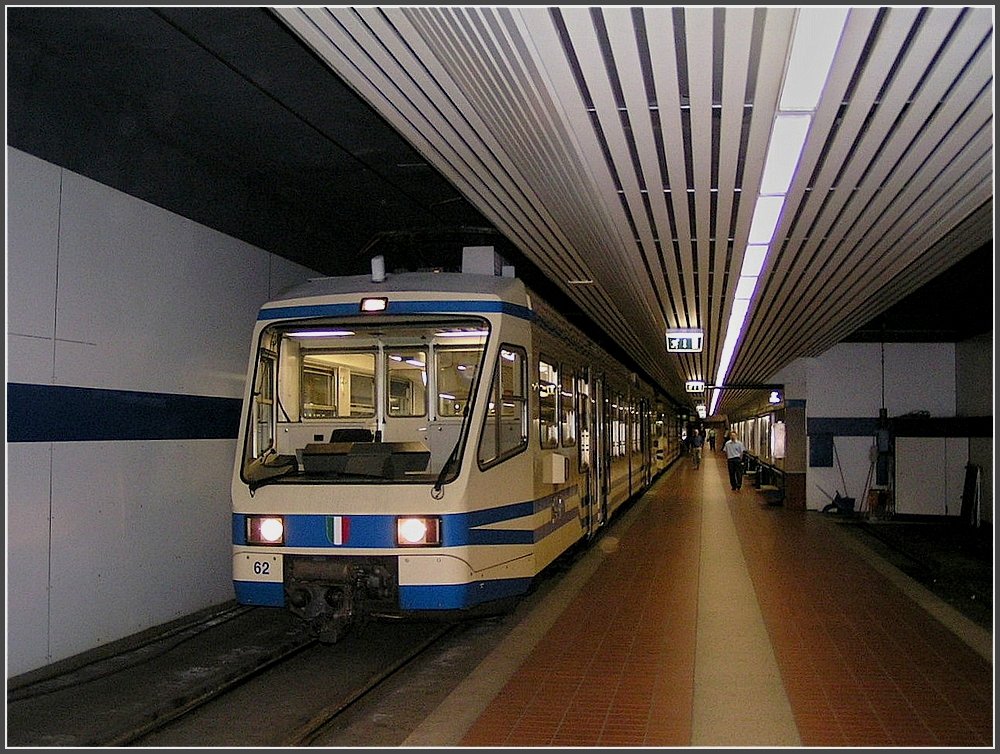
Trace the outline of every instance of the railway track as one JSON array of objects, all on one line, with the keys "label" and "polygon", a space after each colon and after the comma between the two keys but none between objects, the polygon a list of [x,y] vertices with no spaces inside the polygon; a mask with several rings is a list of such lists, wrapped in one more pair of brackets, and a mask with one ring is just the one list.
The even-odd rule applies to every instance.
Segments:
[{"label": "railway track", "polygon": [[128,745],[161,747],[199,745],[226,746],[308,746],[317,742],[355,705],[456,631],[457,624],[392,624],[375,623],[367,626],[362,634],[347,637],[334,645],[315,643],[234,684],[212,698],[190,707],[172,719],[164,719],[156,728],[127,741]]},{"label": "railway track", "polygon": [[305,723],[289,733],[281,742],[281,746],[307,746],[315,742],[331,725],[336,719],[353,705],[446,636],[455,630],[455,625],[445,625],[437,629],[422,641],[399,656],[388,666],[372,676],[359,686],[346,691],[342,697],[321,708]]},{"label": "railway track", "polygon": [[15,678],[8,682],[7,745],[18,747],[336,746],[397,746],[450,693],[559,580],[577,559],[569,556],[552,565],[548,576],[510,612],[452,623],[373,621],[333,645],[316,642],[300,620],[283,610],[238,607],[222,611],[118,651],[30,682]]},{"label": "railway track", "polygon": [[14,678],[8,685],[7,710],[7,744],[17,746],[92,746],[125,745],[172,719],[204,703],[274,664],[307,648],[314,641],[291,616],[252,608],[228,607],[198,620],[156,635],[149,635],[140,642],[116,643],[114,653],[106,651],[73,662],[56,673],[24,682]]},{"label": "railway track", "polygon": [[36,680],[9,684],[6,702],[19,702],[65,690],[104,678],[137,666],[172,650],[216,626],[250,612],[254,608],[236,605],[226,607],[192,622],[177,626],[134,642],[118,650],[81,660],[62,670]]},{"label": "railway track", "polygon": [[90,661],[78,663],[67,671],[28,683],[15,683],[8,689],[7,744],[14,746],[77,746],[224,745],[305,746],[313,742],[352,706],[453,632],[457,624],[433,623],[374,622],[334,645],[318,643],[301,622],[283,611],[237,607]]}]

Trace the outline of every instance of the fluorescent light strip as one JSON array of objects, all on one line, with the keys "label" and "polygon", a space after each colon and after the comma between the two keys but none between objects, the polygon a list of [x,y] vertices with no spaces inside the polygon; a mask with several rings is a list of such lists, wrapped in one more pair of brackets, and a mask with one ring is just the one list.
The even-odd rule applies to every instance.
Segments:
[{"label": "fluorescent light strip", "polygon": [[757,276],[744,276],[739,279],[735,294],[735,300],[747,300],[751,299],[757,282]]},{"label": "fluorescent light strip", "polygon": [[317,338],[334,337],[347,337],[355,335],[355,332],[346,330],[325,330],[323,331],[300,331],[288,333],[289,337],[298,338],[309,338],[313,337]]},{"label": "fluorescent light strip", "polygon": [[756,203],[748,240],[749,244],[769,245],[777,226],[784,203],[785,196],[759,196]]},{"label": "fluorescent light strip", "polygon": [[779,111],[811,111],[816,109],[830,69],[847,18],[848,8],[807,8],[800,8],[797,15],[793,43],[779,102]]},{"label": "fluorescent light strip", "polygon": [[[750,304],[783,210],[786,195],[794,178],[811,124],[813,115],[825,86],[846,21],[849,8],[800,8],[797,13],[794,35],[776,116],[774,121],[744,256],[740,279],[735,287],[733,304],[714,384],[724,384],[747,318]],[[722,391],[715,388],[712,393],[710,414],[714,414]]]},{"label": "fluorescent light strip", "polygon": [[760,189],[761,196],[782,195],[787,193],[799,162],[812,117],[811,114],[800,113],[788,114],[779,113],[775,118]]},{"label": "fluorescent light strip", "polygon": [[441,331],[436,333],[436,337],[443,338],[456,338],[469,337],[474,338],[485,337],[488,335],[488,331],[484,330],[458,330],[454,331]]},{"label": "fluorescent light strip", "polygon": [[741,276],[749,276],[754,277],[759,276],[762,270],[768,249],[768,245],[748,245],[745,250],[741,272]]}]

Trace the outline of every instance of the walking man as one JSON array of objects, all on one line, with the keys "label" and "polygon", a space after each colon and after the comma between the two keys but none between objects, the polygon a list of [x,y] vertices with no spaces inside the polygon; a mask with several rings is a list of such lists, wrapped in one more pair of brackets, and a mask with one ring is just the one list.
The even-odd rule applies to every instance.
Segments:
[{"label": "walking man", "polygon": [[745,446],[737,439],[737,435],[735,431],[730,431],[729,438],[723,446],[723,450],[726,455],[731,487],[733,491],[739,490],[742,485],[743,470],[742,461],[743,455],[746,450]]},{"label": "walking man", "polygon": [[694,463],[694,468],[698,469],[700,465],[702,449],[704,443],[704,439],[698,429],[694,429],[691,439],[691,445]]}]

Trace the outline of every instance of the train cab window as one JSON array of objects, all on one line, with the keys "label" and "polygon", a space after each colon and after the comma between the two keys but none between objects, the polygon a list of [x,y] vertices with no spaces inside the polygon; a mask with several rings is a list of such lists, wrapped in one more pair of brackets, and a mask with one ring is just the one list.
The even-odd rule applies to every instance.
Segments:
[{"label": "train cab window", "polygon": [[526,356],[523,349],[505,345],[500,348],[491,383],[488,406],[478,451],[478,461],[483,468],[503,460],[524,449],[527,444],[527,403]]},{"label": "train cab window", "polygon": [[560,376],[559,407],[559,412],[561,443],[563,447],[572,447],[576,445],[576,431],[575,408],[574,381],[572,373],[564,367]]},{"label": "train cab window", "polygon": [[555,365],[543,360],[539,360],[538,369],[539,421],[539,431],[540,447],[545,448],[554,448],[559,446],[559,429],[558,420],[559,392],[558,371]]},{"label": "train cab window", "polygon": [[306,419],[317,418],[337,417],[337,398],[338,372],[335,367],[325,368],[321,366],[311,366],[307,360],[303,366],[301,380],[302,418]]},{"label": "train cab window", "polygon": [[[322,480],[325,484],[354,483],[362,476],[368,483],[402,479],[417,481],[420,470],[413,468],[421,458],[400,457],[378,467],[378,473],[345,472],[338,458],[318,459],[315,447],[307,453],[308,445],[321,444],[345,428],[369,430],[381,454],[393,443],[424,443],[433,396],[438,395],[438,415],[452,434],[441,443],[454,448],[463,428],[462,420],[478,380],[478,370],[489,334],[485,319],[436,315],[402,321],[373,318],[318,318],[278,322],[262,327],[250,400],[242,472],[243,478],[253,485]],[[358,455],[373,448],[357,448]]]},{"label": "train cab window", "polygon": [[386,358],[387,410],[388,415],[392,417],[416,417],[425,416],[427,412],[427,354],[425,350],[386,349]]},{"label": "train cab window", "polygon": [[438,400],[437,409],[438,417],[462,417],[468,404],[475,376],[478,371],[482,354],[482,349],[467,349],[455,348],[443,349],[439,347],[436,351]]},{"label": "train cab window", "polygon": [[[375,383],[373,373],[352,371],[350,375],[350,417],[370,417],[375,415]],[[371,369],[374,373],[374,354],[372,360]]]}]

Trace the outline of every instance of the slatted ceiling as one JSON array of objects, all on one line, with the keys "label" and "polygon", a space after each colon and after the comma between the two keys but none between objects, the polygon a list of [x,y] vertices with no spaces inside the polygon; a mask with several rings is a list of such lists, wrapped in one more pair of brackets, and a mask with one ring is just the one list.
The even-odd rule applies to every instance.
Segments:
[{"label": "slatted ceiling", "polygon": [[[519,154],[516,149],[518,145],[512,141],[511,143],[514,148],[508,151],[508,155],[516,163],[532,168],[541,165],[540,154]],[[528,180],[533,181],[533,185],[539,184],[544,185],[550,176],[556,175],[559,168],[559,163],[573,165],[573,161],[565,160],[559,160],[555,166],[550,166],[548,170],[543,171],[540,177],[527,173]],[[547,123],[542,126],[530,129],[534,135],[543,137],[552,132],[551,124]],[[518,102],[512,101],[507,103],[498,117],[505,116],[509,111],[517,114]],[[621,332],[621,339],[627,341],[634,336],[629,327],[625,327]],[[574,276],[565,275],[565,270],[557,270],[553,277],[564,280]],[[546,188],[548,196],[558,196],[559,192],[550,185]],[[518,93],[526,100],[533,101],[538,97],[526,96],[523,86]],[[511,81],[515,77],[508,72],[505,81]],[[573,188],[578,190],[579,180],[573,182]],[[481,101],[476,103],[482,111],[483,105]],[[585,311],[594,307],[583,306]],[[611,302],[605,300],[604,307]]]},{"label": "slatted ceiling", "polygon": [[[739,274],[794,24],[793,8],[470,8],[279,9],[277,13],[395,126],[501,230],[661,384],[682,392],[684,379],[713,380]],[[817,355],[979,245],[976,240],[993,229],[965,218],[992,200],[992,16],[989,8],[854,8],[792,187],[727,383],[763,382],[798,355]],[[701,327],[707,334],[702,354],[665,354],[663,327]],[[755,396],[746,390],[727,390],[720,405],[722,413]],[[969,229],[942,243],[949,230],[964,223]],[[593,285],[565,285],[566,279],[592,277]]]},{"label": "slatted ceiling", "polygon": [[683,132],[680,106],[682,96],[679,89],[676,54],[667,41],[675,38],[672,11],[668,8],[649,8],[642,10],[651,78],[646,87],[653,93],[649,111],[657,116],[659,146],[663,155],[660,170],[660,191],[655,190],[658,184],[654,182],[649,194],[660,224],[659,249],[668,284],[670,305],[665,318],[665,327],[689,327],[695,312],[683,292],[693,284],[690,269],[684,269],[683,259],[690,254],[690,239],[694,236],[689,217],[683,141],[676,136]]},{"label": "slatted ceiling", "polygon": [[[651,126],[646,88],[642,76],[616,78],[612,83],[618,91],[614,99],[622,101],[612,112],[620,119],[624,113],[634,113],[634,117],[621,124],[626,147],[633,155],[635,179],[624,178],[623,182],[631,194],[631,208],[638,236],[637,245],[644,261],[644,270],[655,296],[655,304],[662,321],[671,321],[677,308],[669,293],[667,281],[667,268],[663,263],[659,250],[661,229],[670,229],[663,202],[657,200],[655,188],[662,184],[654,133]],[[637,29],[633,26],[631,13],[621,8],[603,14],[609,49],[605,53],[604,65],[609,72],[615,70],[614,66],[620,66],[627,70],[643,71],[643,66],[636,43]],[[599,113],[607,108],[598,108]]]},{"label": "slatted ceiling", "polygon": [[[627,140],[622,128],[614,95],[607,78],[601,49],[589,18],[572,13],[567,21],[567,31],[569,35],[580,34],[574,27],[582,24],[587,31],[582,34],[589,44],[575,49],[577,62],[583,72],[587,87],[606,147],[605,151],[627,155],[629,151]],[[620,173],[611,166],[611,173],[606,178],[616,176],[621,182],[626,193],[634,198],[638,195],[638,187],[633,180],[635,175],[630,172]],[[645,261],[642,256],[632,256],[630,267],[633,277],[638,281],[647,277]],[[637,219],[633,208],[625,207],[631,217],[630,224],[634,225]]]},{"label": "slatted ceiling", "polygon": [[[845,158],[839,164],[856,166],[857,181],[875,179],[868,189],[860,188],[842,196],[853,200],[858,214],[867,217],[894,207],[893,214],[882,214],[897,223],[901,196],[889,194],[884,185],[890,183],[885,166],[892,166],[898,175],[905,166],[899,152],[913,140],[913,133],[928,134],[928,128],[920,129],[929,118],[932,107],[924,106],[922,112],[911,96],[915,83],[925,76],[927,57],[933,57],[950,30],[950,23],[958,14],[936,26],[923,24],[914,35],[911,26],[919,14],[913,13],[894,13],[882,28],[873,59],[877,59],[881,47],[895,57],[900,46],[912,35],[908,58],[900,61],[891,87],[885,88],[885,71],[892,68],[885,59],[880,66],[869,60],[865,70],[872,73],[866,90],[883,96],[874,118],[856,117],[863,138],[841,146]],[[840,330],[842,336],[848,321],[837,311],[852,308],[847,294],[864,301],[860,285],[864,278],[873,278],[871,265],[874,258],[870,247],[852,249],[852,256],[843,258],[836,271],[850,270],[835,282],[830,258],[816,255],[825,265],[825,271],[806,268],[798,277],[810,282],[798,300],[788,296],[775,298],[784,304],[799,308],[784,315],[793,318],[804,310],[815,310],[818,305],[817,297],[822,290],[841,291],[835,307],[833,301],[826,301],[827,321],[839,320],[846,323]],[[859,220],[841,243],[844,249],[849,243],[882,238],[887,229],[864,224]],[[921,94],[933,104],[941,99],[940,87],[935,89],[933,74],[926,78]],[[867,99],[863,96],[866,86],[863,78],[853,93],[851,104],[856,112],[861,111]],[[979,40],[957,36],[952,39],[967,50],[976,48]],[[852,135],[850,107],[839,132]],[[811,344],[790,332],[783,344],[798,342],[805,349]],[[812,322],[811,327],[815,333],[830,332],[824,322]],[[834,219],[842,222],[853,214],[849,205]],[[909,151],[910,158],[933,152],[931,147]],[[838,178],[841,185],[855,179],[846,172]],[[926,179],[919,182],[909,178],[907,186],[926,186]],[[751,347],[744,351],[748,360],[755,358],[756,351]],[[927,206],[919,209],[923,218],[932,217]],[[781,349],[783,342],[769,342],[769,347]],[[837,341],[820,340],[823,349]],[[952,114],[962,113],[962,107],[947,109]],[[954,123],[946,125],[945,132],[953,132]],[[899,111],[906,109],[906,115],[898,121]],[[830,149],[827,156],[837,158],[835,150]],[[861,314],[858,326],[867,321]],[[831,222],[820,233],[828,233]],[[921,61],[919,66],[908,65],[914,61]],[[866,141],[881,150],[866,146]],[[778,278],[772,274],[770,283]]]},{"label": "slatted ceiling", "polygon": [[[857,281],[853,287],[846,287],[844,305],[849,312],[856,312],[853,316],[839,318],[844,322],[843,327],[857,328],[877,314],[867,303],[881,303],[880,295],[887,289],[895,294],[894,303],[931,279],[943,270],[934,266],[932,253],[926,251],[928,244],[920,241],[935,236],[916,229],[910,236],[909,242],[882,255],[878,262],[867,269],[871,272],[870,279],[864,280],[857,274],[848,279]],[[833,331],[838,332],[836,319],[828,315],[825,321],[819,323],[820,332]],[[951,248],[939,250],[949,261],[949,266],[955,262],[955,253]],[[807,348],[812,344],[807,340],[803,340],[802,347]],[[846,335],[850,330],[841,334]]]}]

